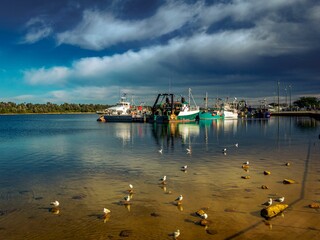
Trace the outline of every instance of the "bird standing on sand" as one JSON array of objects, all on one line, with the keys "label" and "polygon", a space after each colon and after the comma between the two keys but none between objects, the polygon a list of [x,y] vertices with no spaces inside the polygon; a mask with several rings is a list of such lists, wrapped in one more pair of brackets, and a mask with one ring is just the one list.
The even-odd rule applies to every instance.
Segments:
[{"label": "bird standing on sand", "polygon": [[208,214],[206,213],[203,214],[199,216],[203,219],[207,219],[208,218]]},{"label": "bird standing on sand", "polygon": [[50,205],[54,206],[52,207],[57,207],[61,204],[56,200],[50,203]]},{"label": "bird standing on sand", "polygon": [[174,239],[177,239],[180,235],[180,230],[178,230],[180,229],[176,230],[173,234]]},{"label": "bird standing on sand", "polygon": [[182,199],[183,201],[183,197],[184,196],[180,195],[174,200],[177,201],[179,203],[181,203]]},{"label": "bird standing on sand", "polygon": [[128,191],[131,195],[133,192],[133,185],[131,184],[129,184],[129,188]]},{"label": "bird standing on sand", "polygon": [[185,165],[181,167],[181,171],[186,171],[188,166],[186,165]]},{"label": "bird standing on sand", "polygon": [[268,206],[272,205],[273,201],[272,202],[272,198],[268,198],[270,199],[262,205],[264,205]]},{"label": "bird standing on sand", "polygon": [[278,197],[280,198],[276,199],[276,201],[280,202],[284,202],[285,198],[286,197]]},{"label": "bird standing on sand", "polygon": [[164,175],[160,180],[161,184],[166,184],[166,175]]},{"label": "bird standing on sand", "polygon": [[111,211],[109,209],[105,208],[103,208],[103,213],[106,215],[110,213]]},{"label": "bird standing on sand", "polygon": [[125,202],[129,202],[131,199],[130,195],[128,195],[124,197]]}]

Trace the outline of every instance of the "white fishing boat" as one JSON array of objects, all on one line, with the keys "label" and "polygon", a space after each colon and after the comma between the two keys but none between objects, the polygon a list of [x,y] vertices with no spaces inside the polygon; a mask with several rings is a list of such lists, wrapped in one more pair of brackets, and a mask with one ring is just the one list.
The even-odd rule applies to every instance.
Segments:
[{"label": "white fishing boat", "polygon": [[238,119],[239,113],[238,115],[238,111],[236,107],[236,97],[234,101],[232,104],[228,103],[224,103],[222,106],[222,112],[224,119]]},{"label": "white fishing boat", "polygon": [[146,115],[144,111],[143,110],[142,106],[134,107],[126,98],[126,94],[123,94],[123,95],[120,99],[116,104],[116,105],[106,109],[102,112],[97,112],[97,114],[101,115],[98,119],[98,121],[109,122],[142,122],[146,121]]},{"label": "white fishing boat", "polygon": [[226,119],[238,119],[238,114],[237,110],[223,110],[223,118]]}]

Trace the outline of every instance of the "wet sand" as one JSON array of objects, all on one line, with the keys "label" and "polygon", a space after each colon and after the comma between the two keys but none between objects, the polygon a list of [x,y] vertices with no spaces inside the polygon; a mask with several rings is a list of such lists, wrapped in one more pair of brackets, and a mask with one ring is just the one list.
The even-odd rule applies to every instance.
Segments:
[{"label": "wet sand", "polygon": [[[290,148],[284,151],[279,149],[267,154],[253,152],[249,155],[242,152],[241,146],[225,156],[221,154],[221,162],[214,161],[194,151],[192,158],[188,156],[175,162],[163,160],[161,164],[150,157],[150,161],[141,166],[139,159],[130,161],[130,172],[109,172],[107,168],[98,172],[88,170],[80,176],[47,180],[46,184],[42,183],[45,177],[29,179],[20,190],[7,188],[1,192],[0,235],[6,239],[148,239],[173,239],[172,233],[179,228],[181,234],[178,239],[320,239],[320,210],[308,208],[309,203],[320,200],[320,178],[319,143],[309,142],[292,153]],[[274,198],[285,195],[285,203],[290,206],[277,217],[267,220],[260,216],[260,212],[269,197]],[[199,225],[200,218],[194,213],[201,208],[209,215],[207,227]],[[134,186],[134,194],[129,206],[122,204],[123,197],[127,195],[130,183]],[[59,214],[51,213],[49,203],[56,199],[60,201]],[[105,207],[111,210],[109,221],[104,221],[102,210]],[[249,173],[243,170],[241,164],[246,161],[250,161]],[[295,184],[282,184],[284,178],[296,180]],[[181,193],[184,197],[181,205],[177,205],[175,200]],[[159,180],[165,173],[168,178],[164,186]],[[185,173],[179,168],[187,162],[188,169]],[[263,175],[264,170],[271,171],[270,175]],[[250,179],[244,179],[240,176],[250,176]],[[266,185],[269,189],[262,189],[261,185]],[[291,166],[285,166],[285,162],[290,162]]]}]

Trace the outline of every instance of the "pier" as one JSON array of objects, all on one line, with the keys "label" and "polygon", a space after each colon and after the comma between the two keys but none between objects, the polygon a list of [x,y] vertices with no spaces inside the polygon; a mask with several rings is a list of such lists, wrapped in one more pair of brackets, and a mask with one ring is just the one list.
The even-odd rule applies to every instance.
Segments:
[{"label": "pier", "polygon": [[318,120],[320,120],[320,111],[281,111],[279,112],[272,112],[271,115],[274,116],[308,116],[314,118]]}]

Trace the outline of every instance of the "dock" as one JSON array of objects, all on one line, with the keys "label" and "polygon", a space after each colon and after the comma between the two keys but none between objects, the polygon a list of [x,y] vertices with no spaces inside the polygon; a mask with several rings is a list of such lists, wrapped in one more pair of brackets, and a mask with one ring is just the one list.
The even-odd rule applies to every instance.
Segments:
[{"label": "dock", "polygon": [[320,120],[320,111],[281,111],[279,112],[272,112],[271,115],[274,116],[306,116],[314,118],[318,120]]}]

